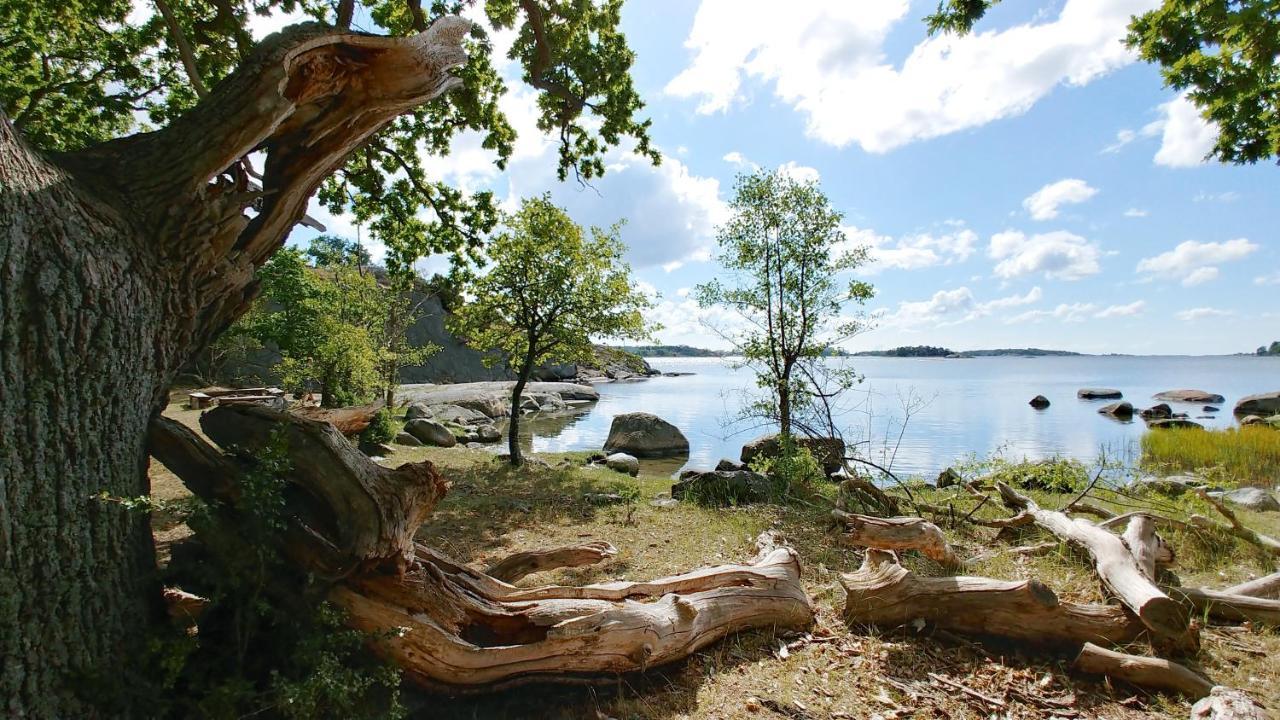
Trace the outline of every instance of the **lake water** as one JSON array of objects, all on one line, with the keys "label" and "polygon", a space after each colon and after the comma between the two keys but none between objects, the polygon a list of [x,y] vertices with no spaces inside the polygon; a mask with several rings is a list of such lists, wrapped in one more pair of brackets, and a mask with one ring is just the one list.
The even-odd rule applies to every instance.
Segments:
[{"label": "lake water", "polygon": [[[892,461],[893,472],[931,476],[960,458],[1000,452],[1010,459],[1063,456],[1092,461],[1104,447],[1108,453],[1131,452],[1147,427],[1139,420],[1122,424],[1096,411],[1109,401],[1078,401],[1075,391],[1085,386],[1118,388],[1137,409],[1153,405],[1152,394],[1168,389],[1195,388],[1226,396],[1217,413],[1202,412],[1202,404],[1169,404],[1207,427],[1226,427],[1236,423],[1230,411],[1240,396],[1280,389],[1280,358],[1248,356],[1074,356],[1070,357],[1005,357],[954,359],[861,357],[847,359],[867,380],[850,394],[841,423],[847,441],[861,441],[861,454],[883,464]],[[597,385],[601,401],[580,413],[526,423],[526,443],[539,452],[601,449],[614,415],[638,411],[653,413],[678,426],[691,441],[688,460],[648,461],[651,471],[713,466],[720,457],[737,458],[743,442],[770,430],[756,424],[730,423],[744,403],[743,389],[754,386],[750,371],[733,369],[729,361],[718,358],[650,358],[651,366],[665,372],[689,372],[693,375]],[[903,429],[903,402],[913,397],[923,402]],[[1027,404],[1037,394],[1044,394],[1053,404],[1041,412]]]}]

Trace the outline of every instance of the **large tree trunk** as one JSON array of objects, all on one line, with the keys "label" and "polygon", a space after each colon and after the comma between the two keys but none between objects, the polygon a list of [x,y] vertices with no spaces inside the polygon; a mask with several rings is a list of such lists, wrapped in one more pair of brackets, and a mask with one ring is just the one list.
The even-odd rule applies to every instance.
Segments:
[{"label": "large tree trunk", "polygon": [[[92,707],[104,696],[94,677],[116,676],[160,597],[150,578],[155,564],[147,516],[117,501],[147,494],[145,438],[149,421],[160,413],[174,374],[245,310],[256,292],[252,273],[279,248],[318,184],[368,137],[402,112],[439,95],[460,82],[448,71],[466,60],[460,45],[470,23],[446,17],[411,39],[374,37],[307,23],[274,35],[195,108],[162,130],[108,142],[77,153],[47,159],[24,145],[7,118],[0,116],[0,451],[0,714],[19,717],[84,717],[139,714],[126,707]],[[238,161],[254,150],[267,154],[261,190],[252,188]]]}]

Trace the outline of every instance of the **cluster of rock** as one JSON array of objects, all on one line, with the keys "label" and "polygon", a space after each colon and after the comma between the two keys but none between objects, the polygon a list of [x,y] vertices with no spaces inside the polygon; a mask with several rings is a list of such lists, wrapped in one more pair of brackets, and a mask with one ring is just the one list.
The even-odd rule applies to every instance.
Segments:
[{"label": "cluster of rock", "polygon": [[[1099,413],[1123,421],[1129,421],[1136,415],[1140,417],[1152,428],[1203,428],[1200,424],[1193,421],[1187,412],[1176,412],[1168,403],[1202,404],[1198,418],[1209,419],[1222,408],[1217,406],[1225,401],[1225,397],[1219,394],[1195,389],[1182,389],[1162,391],[1152,397],[1160,403],[1138,411],[1130,402],[1121,400],[1123,393],[1117,388],[1082,388],[1077,391],[1077,398],[1083,400],[1118,400],[1098,408]],[[1247,396],[1235,404],[1234,413],[1243,425],[1254,425],[1265,424],[1280,428],[1280,391]],[[1037,410],[1046,410],[1052,403],[1043,395],[1036,395],[1027,403]]]},{"label": "cluster of rock", "polygon": [[[444,385],[422,384],[401,386],[399,394],[409,402],[404,431],[395,438],[398,444],[450,447],[460,443],[471,445],[499,442],[503,436],[494,423],[509,417],[513,382],[496,381]],[[598,392],[591,387],[568,383],[528,383],[521,395],[521,413],[560,412],[598,400]]]},{"label": "cluster of rock", "polygon": [[1169,497],[1176,497],[1196,491],[1203,490],[1210,496],[1245,509],[1257,512],[1280,512],[1280,502],[1272,491],[1255,487],[1242,487],[1228,490],[1206,483],[1203,478],[1193,475],[1174,475],[1170,476],[1140,476],[1131,481],[1131,488],[1140,492],[1152,492]]},{"label": "cluster of rock", "polygon": [[[768,477],[749,468],[758,459],[776,456],[780,448],[778,434],[768,434],[755,439],[743,445],[739,460],[721,459],[713,470],[688,469],[681,472],[671,491],[672,497],[678,499],[690,496],[699,498],[702,502],[715,501],[724,504],[737,504],[768,501],[772,498],[773,486]],[[844,471],[845,444],[841,438],[795,438],[798,445],[809,450],[828,476],[834,476]]]}]

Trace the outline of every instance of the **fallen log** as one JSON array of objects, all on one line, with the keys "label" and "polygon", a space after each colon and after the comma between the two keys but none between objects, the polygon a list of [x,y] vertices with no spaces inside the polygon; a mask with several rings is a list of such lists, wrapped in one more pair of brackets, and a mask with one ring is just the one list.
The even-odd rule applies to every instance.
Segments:
[{"label": "fallen log", "polygon": [[1280,571],[1268,575],[1223,589],[1224,593],[1271,599],[1280,599]]},{"label": "fallen log", "polygon": [[848,623],[884,627],[898,627],[921,619],[935,627],[968,635],[991,636],[1031,642],[1041,645],[1074,646],[1090,641],[1120,644],[1132,641],[1143,633],[1144,626],[1118,606],[1061,602],[1049,587],[1037,580],[1007,581],[978,577],[919,577],[892,560],[892,555],[871,549],[858,572],[842,575],[840,581],[846,592],[845,618]]},{"label": "fallen log", "polygon": [[[617,582],[575,587],[518,588],[414,542],[414,534],[448,488],[430,462],[406,464],[392,470],[375,464],[353,447],[332,425],[260,406],[220,406],[201,416],[202,430],[228,452],[220,453],[195,434],[166,421],[153,422],[151,447],[159,459],[186,480],[222,509],[219,523],[235,523],[235,489],[261,455],[282,451],[289,460],[280,472],[286,481],[284,552],[305,574],[330,579],[329,598],[345,609],[349,626],[380,638],[371,647],[403,668],[407,678],[430,688],[471,691],[529,682],[596,682],[680,659],[733,632],[755,627],[799,628],[813,622],[813,609],[800,581],[800,560],[776,533],[764,533],[757,542],[758,554],[749,563],[706,568],[649,582]],[[584,556],[604,557],[613,548],[602,542]]]},{"label": "fallen log", "polygon": [[1175,693],[1194,699],[1206,697],[1214,686],[1212,682],[1182,665],[1165,659],[1133,655],[1104,649],[1090,642],[1085,644],[1073,663],[1073,668],[1084,673],[1105,675],[1143,688]]},{"label": "fallen log", "polygon": [[997,487],[1006,505],[1013,509],[1029,513],[1037,524],[1057,536],[1087,550],[1103,585],[1133,611],[1150,631],[1158,644],[1184,648],[1195,643],[1194,630],[1189,628],[1189,619],[1185,609],[1159,589],[1138,567],[1124,542],[1117,536],[1083,519],[1073,519],[1060,512],[1041,509],[1035,502],[1003,483],[997,483]]},{"label": "fallen log", "polygon": [[1234,513],[1217,499],[1211,496],[1204,489],[1197,489],[1196,493],[1204,500],[1213,506],[1231,525],[1224,526],[1200,515],[1193,515],[1189,518],[1193,524],[1199,527],[1224,531],[1259,547],[1274,555],[1280,556],[1280,540],[1271,537],[1254,531],[1241,523]]},{"label": "fallen log", "polygon": [[1128,548],[1138,568],[1148,580],[1155,581],[1157,551],[1160,544],[1155,532],[1155,525],[1148,516],[1138,515],[1130,519],[1128,526],[1120,538]]},{"label": "fallen log", "polygon": [[384,408],[384,401],[380,399],[371,404],[338,408],[308,407],[299,408],[294,411],[296,415],[313,420],[331,423],[343,436],[354,437],[360,434],[370,425],[376,414]]},{"label": "fallen log", "polygon": [[557,568],[576,567],[595,564],[617,555],[617,548],[606,542],[593,542],[583,544],[549,549],[517,552],[490,566],[485,572],[491,577],[512,584],[531,574]]},{"label": "fallen log", "polygon": [[846,531],[842,536],[843,541],[858,546],[891,551],[915,550],[940,563],[947,565],[957,565],[959,561],[939,527],[921,518],[908,517],[878,518],[834,509],[831,516],[843,525]]},{"label": "fallen log", "polygon": [[1253,597],[1205,588],[1170,587],[1166,589],[1170,596],[1212,619],[1236,622],[1247,621],[1260,625],[1280,627],[1280,600]]}]

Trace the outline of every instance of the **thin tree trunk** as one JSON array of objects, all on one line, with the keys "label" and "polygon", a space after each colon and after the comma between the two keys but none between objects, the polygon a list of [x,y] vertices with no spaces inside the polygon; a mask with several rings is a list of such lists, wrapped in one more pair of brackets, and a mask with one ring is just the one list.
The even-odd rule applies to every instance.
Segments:
[{"label": "thin tree trunk", "polygon": [[534,356],[534,340],[530,339],[529,348],[524,358],[512,391],[508,440],[510,462],[513,467],[518,467],[522,464],[523,460],[519,443],[519,422],[521,414],[521,399],[533,366]]},{"label": "thin tree trunk", "polygon": [[780,435],[782,439],[790,438],[791,434],[791,418],[790,395],[789,378],[784,376],[780,381],[778,389],[779,399],[779,413]]}]

